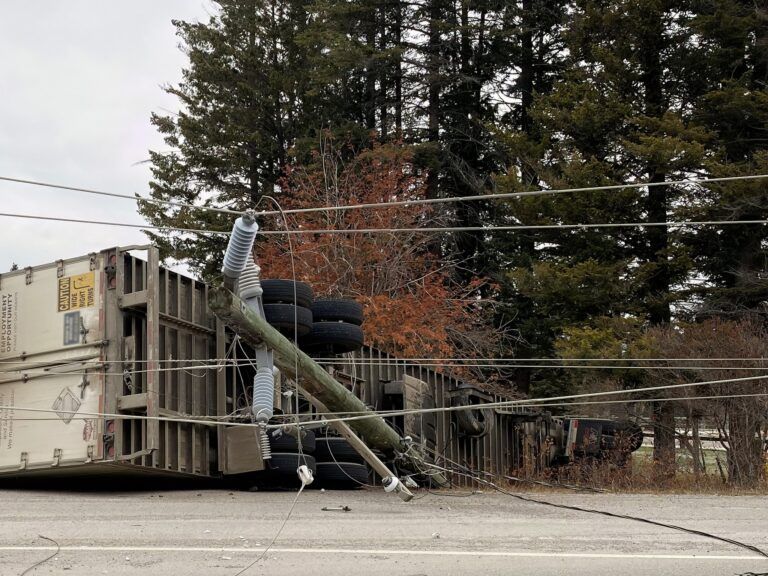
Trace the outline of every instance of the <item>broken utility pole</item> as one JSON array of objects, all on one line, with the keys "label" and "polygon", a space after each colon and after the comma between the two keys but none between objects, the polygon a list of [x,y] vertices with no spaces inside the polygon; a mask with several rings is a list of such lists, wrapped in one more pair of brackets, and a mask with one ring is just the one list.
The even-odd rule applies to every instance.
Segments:
[{"label": "broken utility pole", "polygon": [[[340,416],[370,412],[366,405],[315,362],[246,305],[241,299],[224,287],[209,289],[208,301],[211,310],[223,321],[254,346],[264,344],[274,351],[274,364],[291,378],[295,379],[297,368],[301,378],[301,386],[312,396],[334,413]],[[365,439],[365,443],[371,448],[378,449],[391,457],[400,456],[408,468],[417,473],[429,469],[426,460],[417,447],[406,445],[397,433],[379,415],[368,418],[350,421],[349,426]],[[449,481],[441,474],[430,473],[430,480],[439,486],[447,486]]]}]

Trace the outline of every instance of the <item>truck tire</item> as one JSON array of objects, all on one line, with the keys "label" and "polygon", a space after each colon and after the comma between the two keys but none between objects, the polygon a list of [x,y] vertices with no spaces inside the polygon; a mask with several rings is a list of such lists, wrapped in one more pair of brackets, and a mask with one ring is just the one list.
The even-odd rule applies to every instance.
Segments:
[{"label": "truck tire", "polygon": [[[269,433],[270,446],[273,452],[277,453],[298,452],[298,444],[296,438],[292,435],[284,432],[280,436],[276,437]],[[314,453],[316,446],[316,438],[314,432],[308,430],[302,440],[302,453]]]},{"label": "truck tire", "polygon": [[637,423],[627,423],[620,432],[621,437],[625,441],[630,452],[633,452],[637,450],[642,446],[644,437],[642,428]]},{"label": "truck tire", "polygon": [[356,301],[349,299],[319,299],[314,301],[311,308],[315,322],[344,322],[360,326],[363,322],[363,307]]},{"label": "truck tire", "polygon": [[265,461],[267,467],[261,471],[239,475],[232,479],[240,489],[249,490],[257,489],[274,490],[288,489],[295,490],[302,486],[297,474],[298,465],[306,464],[312,471],[314,476],[316,472],[316,461],[310,454],[285,453],[275,452],[270,459]]},{"label": "truck tire", "polygon": [[298,477],[296,473],[297,468],[301,465],[306,464],[314,473],[316,469],[316,460],[312,455],[306,454],[299,455],[298,453],[286,452],[272,453],[272,458],[268,461],[268,469],[264,471],[270,475],[281,476],[292,476],[298,482]]},{"label": "truck tire", "polygon": [[282,303],[269,303],[264,305],[265,318],[267,322],[287,337],[293,338],[296,333],[299,337],[307,334],[311,331],[313,324],[313,318],[311,310],[305,307]]},{"label": "truck tire", "polygon": [[364,339],[363,332],[360,326],[344,322],[314,322],[311,331],[299,341],[300,349],[310,353],[327,353],[333,355],[355,351],[362,347]]},{"label": "truck tire", "polygon": [[333,437],[318,437],[316,441],[314,456],[317,462],[344,462],[362,464],[365,462],[358,452],[343,438]]},{"label": "truck tire", "polygon": [[358,489],[369,483],[369,472],[367,466],[363,464],[348,462],[324,462],[317,464],[317,470],[315,483],[319,488],[338,489]]},{"label": "truck tire", "polygon": [[[294,304],[306,308],[310,308],[313,300],[313,292],[311,287],[307,284],[303,282],[294,282],[290,280],[270,279],[261,281],[261,286],[263,290],[262,299],[264,303],[277,303]],[[294,292],[294,283],[295,285],[295,295]]]}]

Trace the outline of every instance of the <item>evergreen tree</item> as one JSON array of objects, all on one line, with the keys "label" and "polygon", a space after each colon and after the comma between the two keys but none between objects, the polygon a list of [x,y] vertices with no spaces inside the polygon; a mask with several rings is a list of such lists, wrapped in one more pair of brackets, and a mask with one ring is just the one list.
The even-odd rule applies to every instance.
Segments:
[{"label": "evergreen tree", "polygon": [[[708,145],[710,155],[707,168],[713,176],[749,175],[768,172],[768,21],[764,11],[753,3],[736,0],[720,0],[704,4],[693,23],[700,36],[698,60],[706,72],[700,79],[703,94],[695,103],[695,119],[714,134]],[[711,282],[699,296],[704,298],[703,314],[741,315],[759,307],[768,297],[765,281],[768,265],[765,245],[768,235],[765,226],[757,224],[697,229],[688,234],[686,240],[691,245],[698,272]],[[692,218],[704,220],[768,220],[768,195],[764,181],[755,180],[713,185],[693,192],[687,203],[691,207],[685,212]]]},{"label": "evergreen tree", "polygon": [[[692,124],[687,104],[692,99],[686,79],[692,72],[690,16],[676,2],[618,2],[577,1],[567,33],[568,71],[550,93],[537,94],[530,111],[532,127],[528,133],[512,133],[507,140],[518,162],[500,182],[508,190],[527,190],[526,174],[534,174],[542,186],[554,188],[585,187],[644,181],[659,182],[680,179],[703,166],[707,133]],[[509,275],[512,313],[522,312],[528,320],[528,333],[521,333],[522,354],[552,356],[558,338],[573,327],[599,327],[611,318],[630,318],[653,324],[668,321],[676,290],[688,277],[689,264],[679,238],[664,226],[626,228],[543,231],[528,235],[529,246],[508,252],[513,269]],[[522,224],[666,222],[683,191],[667,186],[522,198],[509,204],[511,220]],[[558,375],[559,386],[575,384]],[[557,384],[551,380],[542,383],[548,390]]]},{"label": "evergreen tree", "polygon": [[[302,3],[291,0],[223,0],[217,3],[218,10],[207,23],[174,22],[190,62],[179,85],[166,87],[166,91],[179,99],[181,108],[178,114],[152,114],[152,122],[163,136],[169,151],[151,151],[152,172],[151,195],[157,199],[196,202],[203,206],[215,206],[241,210],[255,205],[264,194],[273,194],[298,129],[305,121],[300,97],[307,90],[300,72],[306,57],[295,41],[306,19]],[[165,254],[187,260],[192,268],[206,276],[217,272],[223,241],[221,237],[160,233],[150,235]],[[154,225],[226,230],[231,226],[231,218],[207,211],[191,211],[144,203],[139,210]]]}]

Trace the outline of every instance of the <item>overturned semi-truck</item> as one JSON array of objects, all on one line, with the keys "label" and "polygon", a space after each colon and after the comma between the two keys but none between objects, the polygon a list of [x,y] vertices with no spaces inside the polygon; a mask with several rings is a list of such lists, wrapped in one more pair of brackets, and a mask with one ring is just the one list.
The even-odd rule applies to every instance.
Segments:
[{"label": "overturned semi-truck", "polygon": [[[254,374],[249,362],[254,344],[228,314],[215,315],[208,301],[228,292],[162,266],[156,247],[129,245],[0,275],[0,477],[109,475],[127,477],[232,479],[267,475],[278,465],[270,460],[270,446],[291,444],[277,437],[281,433],[307,438],[303,428],[319,428],[331,409],[286,370],[274,380],[274,423],[299,422],[301,427],[272,428],[266,446],[248,412],[248,383]],[[638,427],[606,420],[559,418],[517,405],[504,405],[511,397],[486,392],[443,372],[399,359],[365,345],[358,350],[311,363],[366,409],[384,413],[389,431],[387,442],[402,441],[402,453],[410,453],[411,445],[433,463],[450,470],[450,463],[502,476],[526,466],[542,469],[581,457],[599,457],[617,451],[617,438],[630,438],[629,452],[638,447],[643,435]],[[385,474],[374,465],[370,483]],[[290,400],[293,389],[301,390],[300,403]],[[338,429],[321,434],[334,437],[345,432]],[[367,452],[352,436],[348,444]],[[306,440],[306,453],[313,451],[314,441]],[[369,445],[364,429],[359,439]],[[383,454],[386,462],[399,454]]]}]

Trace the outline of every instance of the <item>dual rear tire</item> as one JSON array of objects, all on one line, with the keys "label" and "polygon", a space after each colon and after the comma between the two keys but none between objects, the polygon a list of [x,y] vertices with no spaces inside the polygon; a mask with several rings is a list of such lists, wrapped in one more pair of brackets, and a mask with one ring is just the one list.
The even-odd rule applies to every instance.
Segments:
[{"label": "dual rear tire", "polygon": [[363,319],[363,310],[361,305],[353,300],[343,299],[314,299],[312,288],[306,283],[287,280],[262,280],[264,312],[267,321],[285,336],[291,339],[298,338],[299,347],[308,354],[316,356],[345,354],[357,350],[363,345],[364,335],[361,326]]}]

